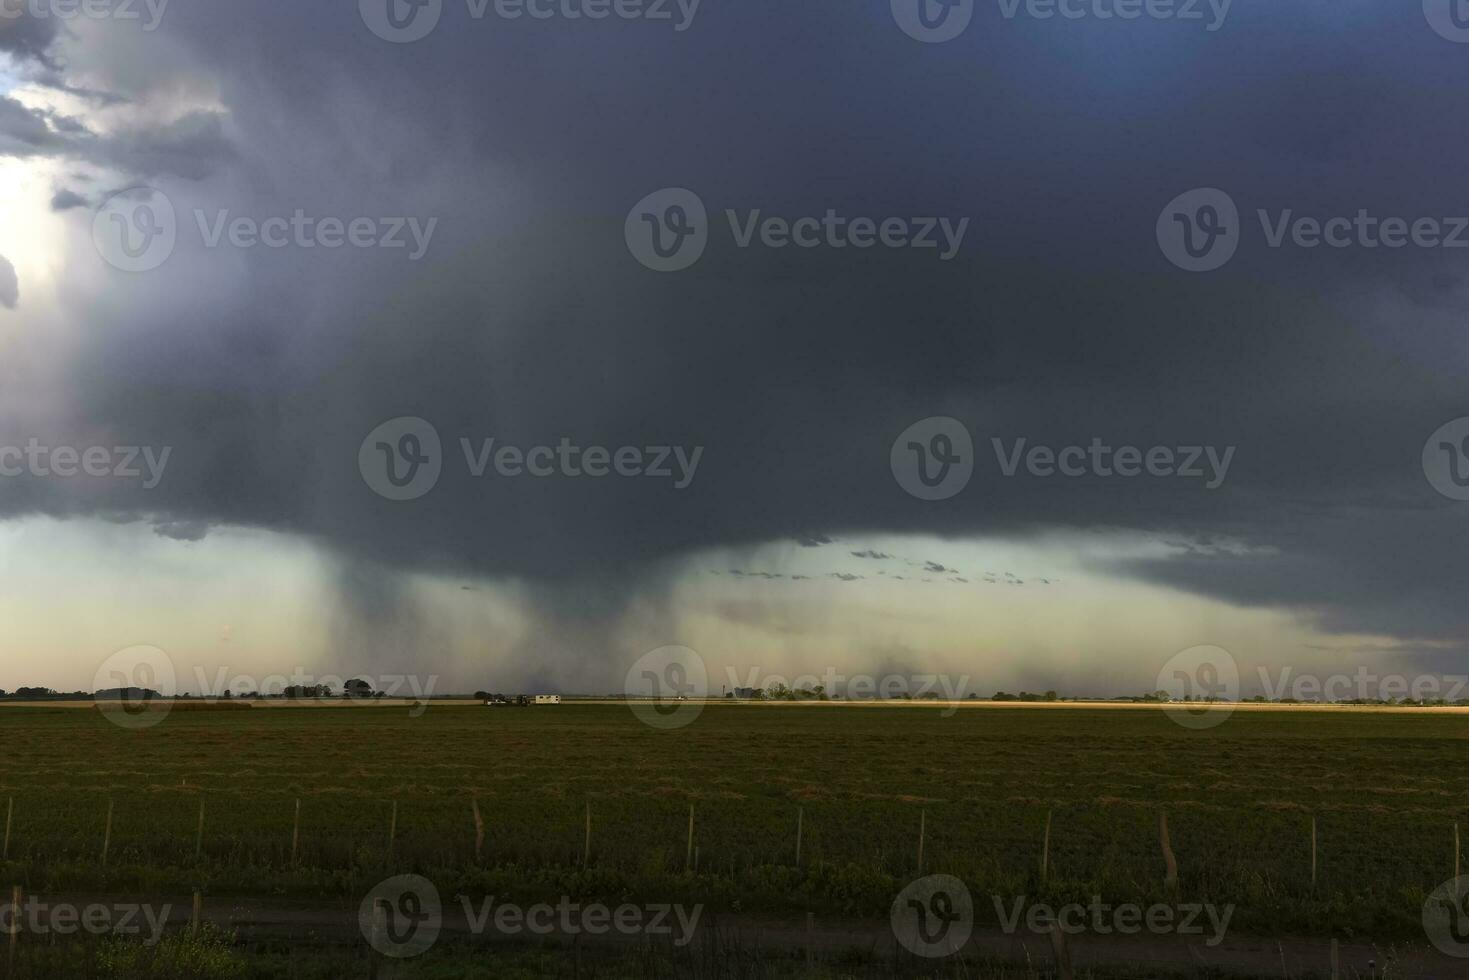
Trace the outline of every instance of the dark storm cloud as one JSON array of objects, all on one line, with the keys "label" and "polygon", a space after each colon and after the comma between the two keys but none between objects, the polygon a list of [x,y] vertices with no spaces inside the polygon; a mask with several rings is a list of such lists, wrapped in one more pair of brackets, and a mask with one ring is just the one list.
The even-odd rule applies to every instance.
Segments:
[{"label": "dark storm cloud", "polygon": [[[194,295],[182,254],[153,276],[176,276],[177,310],[144,323],[112,298],[76,310],[96,331],[69,367],[80,400],[56,429],[105,421],[133,441],[176,446],[168,481],[154,492],[112,489],[104,503],[186,525],[240,523],[304,534],[386,567],[442,567],[638,591],[637,567],[695,548],[790,537],[807,546],[866,531],[1027,536],[1052,527],[1119,527],[1245,542],[1246,552],[1113,567],[1119,572],[1247,604],[1297,609],[1334,628],[1462,639],[1469,621],[1450,584],[1463,579],[1469,521],[1424,483],[1418,453],[1438,424],[1465,413],[1467,265],[1458,252],[1268,249],[1256,224],[1227,268],[1192,276],[1166,263],[1152,236],[1162,205],[1193,186],[1227,188],[1250,224],[1256,207],[1316,214],[1448,215],[1463,210],[1460,80],[1469,51],[1436,37],[1414,9],[1240,9],[1217,35],[1149,21],[1103,25],[996,19],[945,45],[918,45],[893,27],[886,5],[722,4],[679,36],[640,24],[452,22],[418,45],[390,46],[369,35],[351,7],[201,3],[176,8],[161,32],[217,75],[229,121],[192,117],[137,142],[54,132],[24,110],[0,109],[12,151],[101,159],[140,175],[202,176],[229,167],[238,189],[207,206],[267,214],[439,215],[433,253],[416,265],[390,254],[240,253],[248,288],[225,297]],[[513,445],[702,445],[706,457],[688,490],[636,479],[471,479],[458,440],[491,438]],[[723,209],[781,215],[971,217],[968,239],[950,263],[918,251],[736,248]],[[1046,445],[1237,446],[1227,481],[1213,492],[1189,481],[1000,477],[990,438]],[[693,269],[664,275],[642,268],[623,246],[623,218],[641,196],[668,185],[693,188],[711,209],[712,244]],[[979,467],[971,487],[953,500],[928,504],[904,494],[889,473],[888,448],[912,421],[954,415],[975,433]],[[376,498],[357,473],[357,446],[378,422],[408,414],[432,420],[445,444],[445,472],[430,496],[408,504]],[[95,497],[22,483],[7,507],[67,513],[103,506]]]},{"label": "dark storm cloud", "polygon": [[13,266],[4,256],[0,256],[0,306],[13,310],[17,307],[19,300],[19,287],[17,277]]},{"label": "dark storm cloud", "polygon": [[189,542],[198,542],[207,537],[210,529],[208,523],[201,521],[185,522],[164,521],[154,524],[154,532],[160,536],[174,540]]},{"label": "dark storm cloud", "polygon": [[140,178],[174,176],[197,181],[215,172],[234,155],[234,149],[224,133],[220,115],[210,112],[192,112],[177,120],[145,129],[131,130],[118,135],[98,136],[74,118],[24,107],[15,100],[0,96],[0,156],[24,157],[52,157],[115,169]]},{"label": "dark storm cloud", "polygon": [[12,99],[0,95],[0,156],[30,156],[54,151],[62,147],[63,141],[52,133],[41,114],[31,111]]},{"label": "dark storm cloud", "polygon": [[101,165],[115,167],[143,177],[176,176],[192,180],[200,180],[210,175],[231,159],[235,151],[224,131],[221,116],[211,112],[197,112],[155,129],[110,139],[92,141],[83,147],[87,159]]},{"label": "dark storm cloud", "polygon": [[42,19],[27,15],[19,17],[8,16],[0,18],[0,53],[5,53],[24,63],[54,70],[56,66],[48,52],[56,37],[58,22],[54,19]]},{"label": "dark storm cloud", "polygon": [[50,206],[52,211],[61,212],[77,208],[90,206],[89,201],[78,193],[68,189],[60,189],[53,195]]}]

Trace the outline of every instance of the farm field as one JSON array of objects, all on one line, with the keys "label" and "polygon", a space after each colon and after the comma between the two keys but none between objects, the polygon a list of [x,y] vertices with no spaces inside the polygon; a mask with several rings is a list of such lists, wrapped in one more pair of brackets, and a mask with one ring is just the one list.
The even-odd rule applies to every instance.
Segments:
[{"label": "farm field", "polygon": [[[527,903],[565,894],[582,899],[701,903],[716,911],[746,915],[884,918],[895,895],[921,873],[952,873],[969,885],[979,923],[998,924],[993,896],[1062,903],[1167,902],[1157,820],[1166,810],[1184,900],[1237,906],[1231,931],[1422,943],[1420,911],[1427,892],[1453,875],[1455,823],[1469,829],[1469,719],[1456,713],[1240,712],[1213,730],[1189,731],[1158,710],[992,708],[984,711],[708,706],[693,725],[667,733],[644,726],[623,705],[566,705],[525,710],[435,705],[416,718],[405,708],[176,711],[151,730],[123,730],[94,711],[34,708],[0,713],[0,819],[12,814],[0,882],[40,893],[208,894],[354,903],[387,874],[422,873],[446,894],[489,895]],[[691,804],[697,868],[686,868]],[[484,844],[476,858],[475,799],[484,821]],[[1311,884],[1312,817],[1316,825],[1317,880]],[[1045,878],[1040,867],[1048,817],[1050,837]],[[591,852],[584,854],[590,808]]]}]

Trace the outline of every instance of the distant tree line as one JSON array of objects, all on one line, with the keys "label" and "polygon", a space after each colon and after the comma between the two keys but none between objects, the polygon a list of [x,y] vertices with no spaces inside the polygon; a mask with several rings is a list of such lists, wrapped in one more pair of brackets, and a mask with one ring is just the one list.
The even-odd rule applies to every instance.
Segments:
[{"label": "distant tree line", "polygon": [[93,696],[88,692],[62,692],[46,687],[22,687],[12,692],[0,691],[0,698],[35,700],[62,700],[89,699]]},{"label": "distant tree line", "polygon": [[[823,685],[818,684],[811,686],[791,687],[781,682],[776,682],[765,688],[738,688],[725,694],[726,699],[777,701],[819,701],[842,700],[828,693]],[[916,695],[906,692],[897,693],[881,699],[890,700],[941,700],[941,695],[937,692],[928,691]],[[851,700],[866,700],[867,698],[852,697]]]},{"label": "distant tree line", "polygon": [[[224,700],[241,699],[284,699],[288,700],[344,698],[355,699],[378,699],[385,696],[384,692],[375,690],[365,678],[346,681],[340,694],[329,685],[290,685],[279,693],[235,692],[226,689],[219,697]],[[133,687],[107,689],[95,691],[60,692],[51,688],[25,686],[10,692],[0,689],[0,698],[15,700],[154,700],[166,697],[157,691]],[[176,696],[177,701],[191,699],[192,695],[185,693]]]}]

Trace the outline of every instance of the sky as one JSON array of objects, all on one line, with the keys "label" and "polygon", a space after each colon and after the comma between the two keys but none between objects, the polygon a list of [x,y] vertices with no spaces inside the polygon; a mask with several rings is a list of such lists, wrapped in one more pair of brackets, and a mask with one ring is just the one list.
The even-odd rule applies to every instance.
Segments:
[{"label": "sky", "polygon": [[943,673],[956,687],[1121,695],[1151,690],[1176,653],[1206,644],[1230,651],[1253,694],[1260,671],[1463,673],[1469,622],[1462,596],[1469,551],[1469,358],[1461,83],[1469,48],[1446,3],[1186,3],[1046,2],[869,0],[858,3],[373,0],[319,4],[260,2],[0,0],[0,685],[88,689],[114,652],[146,645],[166,652],[185,691],[217,676],[423,674],[446,690],[617,691],[640,656],[671,645],[699,652],[716,693],[735,678]]}]

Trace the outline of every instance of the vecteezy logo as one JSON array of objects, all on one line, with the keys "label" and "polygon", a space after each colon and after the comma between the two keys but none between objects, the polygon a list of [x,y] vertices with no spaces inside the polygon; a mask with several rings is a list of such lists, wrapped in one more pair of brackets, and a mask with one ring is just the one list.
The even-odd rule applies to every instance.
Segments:
[{"label": "vecteezy logo", "polygon": [[442,472],[443,456],[440,438],[434,426],[425,420],[417,417],[400,417],[385,422],[370,433],[360,446],[358,461],[363,479],[374,492],[389,500],[406,501],[421,498],[434,488]]},{"label": "vecteezy logo", "polygon": [[627,672],[624,689],[628,704],[635,716],[649,726],[664,730],[678,729],[691,724],[702,711],[709,691],[707,667],[702,657],[694,650],[681,646],[666,646],[642,655]]},{"label": "vecteezy logo", "polygon": [[1232,714],[1240,695],[1239,665],[1229,652],[1218,646],[1202,645],[1186,649],[1174,655],[1159,672],[1155,689],[1170,698],[1164,709],[1168,716],[1183,727],[1200,730],[1223,724]]},{"label": "vecteezy logo", "polygon": [[169,198],[161,192],[145,186],[140,186],[117,192],[105,200],[94,216],[92,230],[94,245],[102,258],[117,269],[127,272],[146,272],[159,268],[171,255],[177,242],[177,223],[175,210]]},{"label": "vecteezy logo", "polygon": [[974,10],[974,0],[891,0],[892,13],[897,25],[909,36],[924,43],[940,43],[954,39],[966,30],[972,18]]},{"label": "vecteezy logo", "polygon": [[1469,416],[1448,422],[1433,433],[1425,444],[1422,454],[1422,464],[1425,475],[1435,490],[1445,497],[1460,501],[1469,501]]},{"label": "vecteezy logo", "polygon": [[903,947],[918,956],[929,958],[940,958],[961,952],[969,940],[974,926],[974,911],[971,895],[962,880],[949,875],[931,875],[912,882],[897,897],[892,904],[890,916],[894,936]]},{"label": "vecteezy logo", "polygon": [[1445,39],[1459,43],[1469,43],[1469,0],[1423,0],[1423,8],[1426,19],[1433,30]]},{"label": "vecteezy logo", "polygon": [[163,650],[152,646],[140,645],[121,650],[108,657],[98,669],[93,680],[94,697],[98,710],[109,720],[122,727],[137,730],[149,728],[160,724],[171,710],[172,701],[165,697],[163,688],[174,689],[176,676],[173,661]]},{"label": "vecteezy logo", "polygon": [[410,43],[423,39],[435,29],[442,14],[444,0],[359,0],[359,11],[366,26],[379,38],[394,43]]},{"label": "vecteezy logo", "polygon": [[442,904],[439,892],[431,881],[416,875],[402,875],[380,882],[362,902],[359,911],[359,927],[373,949],[385,956],[400,959],[411,958],[425,953],[436,943],[443,924]]},{"label": "vecteezy logo", "polygon": [[1212,188],[1199,188],[1179,195],[1162,210],[1156,225],[1156,238],[1163,253],[1176,267],[1193,272],[1205,272],[1220,268],[1232,259],[1242,238],[1238,209],[1232,199],[1226,192]]},{"label": "vecteezy logo", "polygon": [[932,417],[916,423],[904,431],[893,444],[890,453],[890,466],[898,485],[909,494],[922,500],[935,501],[951,498],[962,491],[968,484],[973,474],[975,458],[971,434],[961,421],[947,417]]},{"label": "vecteezy logo", "polygon": [[706,209],[701,199],[692,191],[681,188],[668,188],[650,194],[635,205],[625,221],[625,240],[632,255],[643,265],[656,271],[671,272],[686,269],[699,260],[708,244],[709,226]]},{"label": "vecteezy logo", "polygon": [[1440,884],[1425,900],[1421,913],[1424,930],[1431,943],[1441,952],[1456,958],[1469,958],[1469,900],[1469,875],[1463,875]]}]

